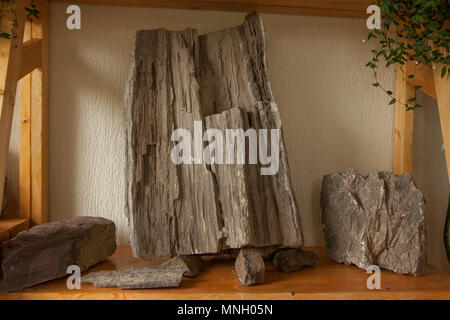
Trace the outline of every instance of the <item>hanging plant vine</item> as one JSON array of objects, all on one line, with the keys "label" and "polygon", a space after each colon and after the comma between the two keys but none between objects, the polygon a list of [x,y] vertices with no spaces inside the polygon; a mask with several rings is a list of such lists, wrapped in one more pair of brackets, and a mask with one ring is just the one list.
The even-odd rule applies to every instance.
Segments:
[{"label": "hanging plant vine", "polygon": [[[408,111],[422,106],[416,102],[415,95],[407,101],[397,101],[392,90],[386,89],[378,80],[378,70],[383,62],[386,67],[397,63],[403,66],[409,61],[413,61],[417,64],[421,63],[440,66],[442,77],[450,75],[450,29],[447,24],[450,19],[450,0],[377,0],[373,3],[381,8],[381,28],[369,32],[368,40],[377,41],[377,48],[372,50],[373,58],[365,65],[373,71],[374,81],[373,86],[382,89],[390,98],[389,106],[397,102],[404,104]],[[415,73],[406,75],[411,79],[415,79]],[[415,89],[421,89],[419,85],[414,85]]]},{"label": "hanging plant vine", "polygon": [[[0,17],[10,16],[12,17],[11,30],[0,30],[0,38],[9,39],[18,37],[15,32],[18,25],[17,10],[15,6],[15,0],[0,0]],[[25,9],[27,13],[27,19],[32,19],[34,18],[39,19],[39,15],[40,13],[34,0],[29,0],[29,6],[26,6]]]},{"label": "hanging plant vine", "polygon": [[[416,94],[407,101],[397,101],[392,90],[386,89],[378,80],[378,70],[383,62],[386,68],[396,63],[400,65],[402,71],[404,71],[402,67],[409,61],[413,61],[416,65],[421,63],[440,68],[440,74],[442,78],[450,75],[450,27],[450,0],[375,0],[374,4],[380,7],[382,22],[380,28],[369,32],[368,40],[377,41],[377,48],[372,50],[372,59],[365,65],[373,71],[374,81],[373,86],[382,89],[390,98],[389,106],[397,102],[403,104],[408,111],[422,106],[416,102]],[[444,240],[448,261],[450,262],[449,226],[450,222],[450,196],[444,229]],[[414,80],[415,70],[412,74],[408,74],[407,77]],[[414,89],[421,89],[420,85],[414,85]]]}]

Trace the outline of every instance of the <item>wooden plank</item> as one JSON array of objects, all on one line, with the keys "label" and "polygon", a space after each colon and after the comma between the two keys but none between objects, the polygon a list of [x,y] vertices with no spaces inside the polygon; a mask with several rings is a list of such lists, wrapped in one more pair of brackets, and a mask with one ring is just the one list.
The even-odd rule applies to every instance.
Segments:
[{"label": "wooden plank", "polygon": [[232,0],[173,0],[169,1],[165,0],[77,0],[73,1],[69,0],[51,0],[51,2],[78,4],[85,4],[108,5],[149,7],[160,8],[187,9],[211,10],[230,11],[249,12],[254,10],[260,13],[288,14],[322,16],[345,17],[362,18],[367,17],[366,10],[368,6],[372,4],[372,0],[273,0],[248,0],[244,1]]},{"label": "wooden plank", "polygon": [[[192,279],[183,277],[180,288],[168,288],[137,290],[124,290],[113,288],[100,288],[83,283],[80,290],[67,290],[66,278],[56,280],[14,293],[0,295],[0,299],[109,299],[113,300],[124,299],[238,299],[450,299],[450,277],[438,271],[433,266],[428,266],[426,276],[416,277],[400,275],[385,270],[381,270],[381,290],[368,290],[367,285],[367,278],[371,275],[356,267],[336,263],[329,259],[324,248],[304,248],[315,252],[319,258],[318,264],[312,268],[306,268],[298,272],[286,273],[277,272],[272,263],[266,262],[266,283],[261,285],[248,287],[242,285],[234,272],[234,260],[225,258],[217,259],[208,259],[205,267],[197,277]],[[120,246],[112,257],[89,270],[89,271],[114,270],[155,266],[163,262],[167,258],[161,258],[149,261],[138,259],[132,256],[130,247]]]},{"label": "wooden plank", "polygon": [[24,42],[23,46],[22,57],[21,70],[20,68],[19,78],[22,78],[33,71],[35,69],[41,67],[41,55],[42,51],[41,44],[41,39],[29,39],[28,41]]},{"label": "wooden plank", "polygon": [[406,75],[415,74],[414,79],[406,78],[407,82],[412,86],[419,85],[421,86],[420,90],[431,97],[436,99],[436,93],[433,78],[433,72],[432,68],[425,64],[421,63],[417,65],[414,61],[407,61],[405,68],[404,66]]},{"label": "wooden plank", "polygon": [[450,78],[448,75],[441,79],[441,66],[437,66],[433,71],[434,80],[434,84],[436,89],[436,96],[438,105],[441,128],[445,150],[445,156],[448,175],[450,182]]},{"label": "wooden plank", "polygon": [[31,223],[32,226],[38,224],[44,223],[48,221],[48,112],[49,76],[49,6],[47,0],[37,0],[36,4],[40,12],[40,20],[33,20],[32,29],[32,38],[41,39],[41,65],[39,69],[35,69],[31,74],[31,87],[32,97],[31,120]]},{"label": "wooden plank", "polygon": [[[20,142],[19,165],[19,216],[22,218],[31,219],[31,74],[28,74],[22,78],[20,82]],[[31,30],[32,24],[30,20],[25,22],[24,41],[31,41]]]},{"label": "wooden plank", "polygon": [[[9,151],[9,146],[12,123],[16,94],[17,82],[18,84],[21,61],[24,30],[25,10],[25,0],[16,0],[18,24],[16,31],[17,37],[13,37],[11,40],[3,39],[0,40],[0,76],[0,89],[3,93],[0,97],[0,182],[0,194],[3,194],[4,184],[6,173],[7,162]],[[2,197],[0,197],[0,208],[2,204]]]},{"label": "wooden plank", "polygon": [[407,82],[407,74],[403,71],[401,69],[400,65],[397,66],[396,83],[396,96],[397,102],[395,105],[394,139],[394,150],[393,173],[396,174],[402,174],[407,172],[412,173],[413,161],[413,141],[414,119],[414,110],[406,111],[406,106],[400,102],[405,102],[414,96],[414,87]]}]

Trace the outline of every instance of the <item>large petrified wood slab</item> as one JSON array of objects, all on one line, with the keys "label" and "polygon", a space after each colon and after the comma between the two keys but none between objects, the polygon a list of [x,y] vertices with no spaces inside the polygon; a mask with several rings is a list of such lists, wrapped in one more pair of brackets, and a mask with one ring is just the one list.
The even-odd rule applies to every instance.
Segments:
[{"label": "large petrified wood slab", "polygon": [[174,129],[183,128],[194,134],[194,121],[201,121],[203,129],[216,128],[223,132],[228,128],[281,129],[280,113],[273,97],[268,79],[265,52],[264,30],[260,17],[254,13],[247,16],[243,25],[218,32],[199,36],[196,30],[168,31],[163,29],[139,31],[136,36],[134,52],[134,69],[129,85],[126,108],[127,135],[126,208],[130,226],[130,237],[134,255],[143,258],[152,258],[160,256],[217,253],[229,248],[270,246],[299,247],[303,242],[299,212],[291,187],[286,151],[281,134],[279,146],[280,155],[278,173],[274,175],[261,175],[259,170],[266,166],[259,164],[174,164],[171,159],[171,152],[176,143],[171,140]]},{"label": "large petrified wood slab", "polygon": [[387,172],[372,172],[368,177],[363,177],[355,170],[350,170],[345,173],[328,175],[323,178],[321,200],[323,230],[325,235],[327,254],[335,261],[347,264],[353,264],[366,270],[370,265],[377,265],[382,268],[391,270],[401,274],[424,275],[426,267],[426,233],[424,213],[425,207],[424,197],[414,184],[409,174],[397,176]]},{"label": "large petrified wood slab", "polygon": [[112,255],[116,249],[115,226],[113,222],[103,218],[85,217],[78,217],[67,221],[42,224],[20,233],[14,238],[3,243],[0,248],[0,293],[14,291],[47,281],[66,276],[68,266],[77,265],[83,271]]}]

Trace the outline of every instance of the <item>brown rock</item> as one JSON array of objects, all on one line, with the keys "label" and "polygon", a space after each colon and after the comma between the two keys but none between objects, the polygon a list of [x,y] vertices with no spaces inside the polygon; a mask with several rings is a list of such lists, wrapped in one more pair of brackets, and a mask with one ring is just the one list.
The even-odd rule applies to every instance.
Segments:
[{"label": "brown rock", "polygon": [[331,174],[324,177],[322,184],[321,206],[322,212],[322,223],[325,236],[327,253],[331,259],[341,263],[353,264],[365,270],[372,264],[401,274],[424,275],[426,268],[426,233],[424,212],[425,208],[425,202],[422,193],[418,190],[409,174],[397,175],[387,172],[380,172],[376,171],[365,177],[360,175],[357,171],[352,169],[345,173]]},{"label": "brown rock", "polygon": [[313,266],[318,262],[318,258],[313,252],[307,251],[303,251],[299,249],[286,249],[276,253],[274,257],[273,262],[277,270],[281,272],[290,272],[297,271],[305,267]]},{"label": "brown rock", "polygon": [[0,248],[1,263],[0,282],[0,293],[19,290],[30,286],[61,277],[67,276],[67,268],[71,265],[77,265],[84,271],[113,254],[116,248],[115,235],[115,226],[113,222],[103,218],[87,217],[78,217],[67,221],[42,224],[20,233],[14,238],[3,243]]},{"label": "brown rock", "polygon": [[124,270],[92,272],[82,278],[80,283],[89,283],[99,287],[111,287],[125,289],[142,289],[155,288],[178,287],[185,269],[173,267],[160,267],[158,268],[136,268]]},{"label": "brown rock", "polygon": [[256,249],[250,249],[242,248],[235,263],[235,270],[242,284],[247,285],[247,286],[252,285],[264,283],[265,271],[265,266],[264,261],[260,252]]},{"label": "brown rock", "polygon": [[169,260],[160,266],[163,267],[172,267],[179,268],[184,270],[183,276],[193,278],[197,276],[200,272],[204,266],[204,262],[201,257],[197,256],[183,255],[185,256],[177,256]]}]

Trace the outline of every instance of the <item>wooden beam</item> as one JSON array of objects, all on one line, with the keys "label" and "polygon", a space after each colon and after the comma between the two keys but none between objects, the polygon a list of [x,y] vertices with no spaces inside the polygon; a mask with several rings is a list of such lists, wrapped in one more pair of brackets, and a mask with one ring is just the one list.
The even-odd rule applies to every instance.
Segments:
[{"label": "wooden beam", "polygon": [[420,90],[429,96],[436,99],[436,94],[434,82],[433,77],[433,72],[432,68],[422,63],[417,64],[413,61],[408,61],[404,67],[406,75],[415,74],[414,79],[406,78],[407,82],[412,86],[419,85],[421,86]]},{"label": "wooden beam", "polygon": [[23,78],[26,75],[30,73],[35,69],[41,67],[41,50],[42,52],[41,43],[41,39],[29,39],[28,41],[24,42],[23,46],[21,67],[19,75],[19,78]]},{"label": "wooden beam", "polygon": [[51,0],[51,2],[74,4],[116,5],[117,6],[135,6],[161,8],[212,10],[249,12],[254,10],[260,13],[290,14],[299,15],[345,17],[362,18],[367,17],[366,8],[374,2],[371,0],[245,0],[247,1],[232,0],[131,0]]},{"label": "wooden beam", "polygon": [[48,221],[48,110],[49,76],[49,9],[48,0],[37,0],[36,4],[40,13],[40,20],[33,20],[32,29],[32,38],[41,39],[41,64],[39,69],[35,69],[31,74],[31,89],[32,95],[31,118],[31,225],[41,224]]},{"label": "wooden beam", "polygon": [[407,172],[412,173],[413,159],[413,140],[414,118],[414,110],[407,111],[404,104],[406,101],[414,96],[414,87],[407,82],[407,74],[401,70],[400,64],[397,66],[396,83],[396,98],[395,111],[394,134],[394,150],[393,173],[396,174],[402,174]]},{"label": "wooden beam", "polygon": [[[18,22],[15,32],[17,36],[10,40],[6,39],[0,39],[0,89],[3,93],[0,97],[0,184],[0,194],[3,194],[4,184],[6,173],[10,139],[16,94],[17,83],[19,79],[19,75],[21,63],[25,15],[25,0],[16,0],[16,11]],[[6,19],[2,18],[2,28],[5,24]],[[2,204],[2,197],[0,197],[0,209]]]},{"label": "wooden beam", "polygon": [[434,81],[434,85],[436,89],[436,95],[438,106],[442,133],[445,150],[445,156],[448,175],[450,182],[450,78],[447,74],[444,78],[441,78],[441,66],[437,66],[433,71]]},{"label": "wooden beam", "polygon": [[[31,106],[32,102],[31,91],[31,75],[28,71],[25,76],[20,81],[20,142],[19,165],[19,216],[29,221],[31,218]],[[25,24],[24,39],[25,43],[24,44],[31,40],[31,35],[32,21],[27,20]],[[24,54],[22,54],[22,60],[24,59]],[[22,70],[24,64],[22,61]]]}]

